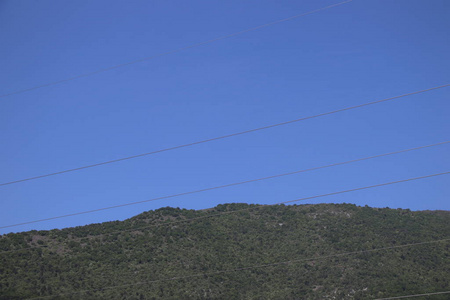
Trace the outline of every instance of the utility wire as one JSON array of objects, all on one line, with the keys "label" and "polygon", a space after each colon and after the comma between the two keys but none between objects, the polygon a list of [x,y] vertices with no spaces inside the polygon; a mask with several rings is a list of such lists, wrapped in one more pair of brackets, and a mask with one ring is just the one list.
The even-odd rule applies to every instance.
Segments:
[{"label": "utility wire", "polygon": [[439,143],[431,144],[387,153],[361,158],[315,167],[291,172],[273,175],[260,178],[252,179],[218,186],[197,190],[175,194],[139,201],[127,203],[106,207],[85,211],[36,220],[16,224],[0,226],[0,229],[35,223],[84,214],[127,206],[139,204],[154,201],[166,199],[209,191],[224,188],[245,184],[260,181],[282,177],[316,170],[362,161],[397,154],[442,145],[450,143],[450,141],[445,141]]},{"label": "utility wire", "polygon": [[[368,186],[351,189],[335,192],[307,197],[291,200],[276,203],[269,206],[278,205],[308,200],[351,192],[368,189],[395,184],[411,181],[424,179],[438,176],[450,174],[450,170],[449,172],[439,173],[418,177],[411,178],[395,181]],[[131,231],[139,230],[151,227],[154,227],[168,225],[202,219],[240,212],[247,211],[253,208],[251,207],[243,209],[232,211],[222,212],[215,214],[193,218],[158,224],[156,224],[139,228],[126,229],[108,233],[108,235],[111,234],[128,231],[133,230]],[[44,247],[42,246],[40,247],[34,247],[2,251],[0,254],[14,252],[31,249]],[[93,238],[101,236],[105,236],[107,234],[103,234],[89,237],[87,238]],[[11,225],[9,226],[17,226],[21,224],[17,224],[15,225]],[[80,240],[87,237],[79,238]],[[5,228],[5,226],[1,228]]]},{"label": "utility wire", "polygon": [[[442,239],[440,240],[428,241],[387,247],[372,249],[347,252],[315,257],[291,260],[273,263],[255,265],[247,267],[237,268],[197,274],[160,279],[146,281],[136,282],[129,284],[118,285],[105,287],[96,289],[84,290],[68,293],[31,298],[28,300],[37,299],[44,299],[58,296],[62,296],[82,293],[87,292],[93,292],[103,290],[112,289],[147,284],[168,281],[174,281],[207,276],[213,276],[226,273],[230,273],[260,268],[264,268],[273,266],[286,265],[296,263],[326,259],[330,258],[347,256],[351,255],[362,254],[407,247],[430,244],[450,241],[450,239]],[[388,299],[396,299],[394,298],[385,298]]]},{"label": "utility wire", "polygon": [[435,292],[431,293],[417,294],[401,296],[385,298],[379,298],[374,300],[382,300],[399,299],[408,298],[419,297],[435,295],[446,294],[450,293],[450,291],[444,291],[442,292]]},{"label": "utility wire", "polygon": [[274,124],[230,134],[207,139],[199,141],[161,149],[150,152],[140,154],[121,158],[84,166],[41,175],[8,182],[0,183],[0,186],[2,186],[19,183],[62,174],[105,165],[146,156],[153,155],[159,153],[178,149],[192,146],[205,143],[250,133],[276,127],[290,124],[311,119],[325,116],[341,112],[355,109],[401,98],[438,89],[449,87],[449,83],[444,85],[438,86],[422,90],[412,92],[392,97],[343,108],[318,114],[297,119]]},{"label": "utility wire", "polygon": [[146,61],[161,57],[208,44],[225,39],[226,39],[249,32],[261,29],[270,26],[319,12],[338,6],[339,6],[350,2],[354,0],[348,0],[311,11],[293,16],[268,23],[223,36],[212,39],[173,50],[161,53],[155,55],[132,61],[105,68],[56,81],[9,93],[0,95],[0,99],[1,98],[34,90],[42,88],[60,84],[66,82],[94,75],[105,72],[122,67]]}]

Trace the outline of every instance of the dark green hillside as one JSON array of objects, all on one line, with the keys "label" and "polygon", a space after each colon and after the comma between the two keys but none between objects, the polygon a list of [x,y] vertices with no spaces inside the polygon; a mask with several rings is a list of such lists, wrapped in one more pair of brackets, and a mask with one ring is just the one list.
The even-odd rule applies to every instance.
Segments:
[{"label": "dark green hillside", "polygon": [[[44,299],[304,299],[369,299],[450,290],[450,241],[348,255],[324,257],[335,254],[450,238],[450,212],[412,212],[408,210],[377,209],[346,204],[330,204],[287,206],[264,206],[240,204],[228,204],[201,211],[164,208],[144,213],[122,222],[111,222],[61,230],[37,231],[4,235],[0,240],[0,251],[10,251],[0,254],[0,299],[21,299],[62,294],[58,297],[49,297]],[[165,279],[286,261],[298,260],[290,263],[172,280]],[[446,295],[436,295],[429,299],[448,299]],[[179,220],[198,218],[187,223]],[[32,249],[18,250],[32,246],[39,246]],[[242,210],[235,213],[227,213],[235,210]],[[209,218],[217,213],[222,215]]]}]

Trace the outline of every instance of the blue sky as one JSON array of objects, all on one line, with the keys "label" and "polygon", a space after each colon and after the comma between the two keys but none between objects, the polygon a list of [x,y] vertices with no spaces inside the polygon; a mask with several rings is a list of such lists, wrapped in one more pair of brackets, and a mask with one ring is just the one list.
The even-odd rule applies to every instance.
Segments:
[{"label": "blue sky", "polygon": [[[450,83],[449,1],[423,0],[370,1],[356,0],[331,9],[188,50],[61,84],[0,98],[1,158],[0,183],[142,153],[302,117]],[[312,167],[449,140],[449,87],[373,106],[223,140],[68,174],[0,187],[0,226],[142,200]],[[46,1],[9,0],[0,2],[0,94],[5,94],[183,47],[339,2],[324,0],[283,1]],[[127,218],[147,210],[168,206],[200,209],[231,202],[242,202],[268,204],[358,187],[450,170],[449,144],[394,156],[235,187],[46,222],[3,229],[0,233],[67,227]],[[429,179],[319,199],[306,203],[343,202],[380,207],[450,210],[448,175]]]}]

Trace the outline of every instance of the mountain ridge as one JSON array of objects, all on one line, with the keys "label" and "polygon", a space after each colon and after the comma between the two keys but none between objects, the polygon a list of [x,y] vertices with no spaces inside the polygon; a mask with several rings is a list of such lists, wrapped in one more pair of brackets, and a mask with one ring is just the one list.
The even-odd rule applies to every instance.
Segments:
[{"label": "mountain ridge", "polygon": [[[330,257],[335,254],[376,249],[450,238],[450,211],[411,211],[407,209],[374,208],[345,204],[265,205],[231,203],[204,210],[191,210],[167,207],[144,212],[129,219],[47,231],[33,231],[3,235],[0,240],[1,262],[0,299],[23,299],[44,296],[56,299],[199,299],[213,298],[268,299],[364,299],[449,290],[450,261],[448,242],[414,246],[353,255],[346,257]],[[288,264],[171,281],[165,279],[287,261],[294,259],[311,259],[307,262]],[[138,282],[162,280],[151,284],[132,285]],[[445,295],[437,295],[432,299],[445,299]],[[59,294],[67,294],[62,297],[50,297]],[[126,285],[121,288],[102,288]],[[94,290],[79,294],[80,290]],[[317,257],[331,256],[325,260]]]}]

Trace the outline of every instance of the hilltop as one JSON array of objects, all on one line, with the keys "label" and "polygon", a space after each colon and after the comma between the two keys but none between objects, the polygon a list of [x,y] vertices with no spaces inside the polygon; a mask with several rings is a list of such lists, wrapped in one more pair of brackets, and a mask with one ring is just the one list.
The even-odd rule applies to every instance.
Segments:
[{"label": "hilltop", "polygon": [[[450,238],[450,213],[446,211],[414,211],[399,209],[361,207],[350,204],[331,204],[276,206],[237,204],[224,204],[210,209],[197,211],[168,207],[146,212],[126,220],[48,231],[32,231],[3,235],[0,240],[0,299],[20,299],[65,294],[51,299],[301,299],[369,299],[450,290],[450,269],[449,242],[434,243],[336,256],[340,253],[370,250]],[[265,264],[275,265],[255,268],[246,267]],[[447,299],[445,294],[432,299]],[[222,270],[230,271],[207,275]],[[291,263],[274,264],[287,261]]]}]

